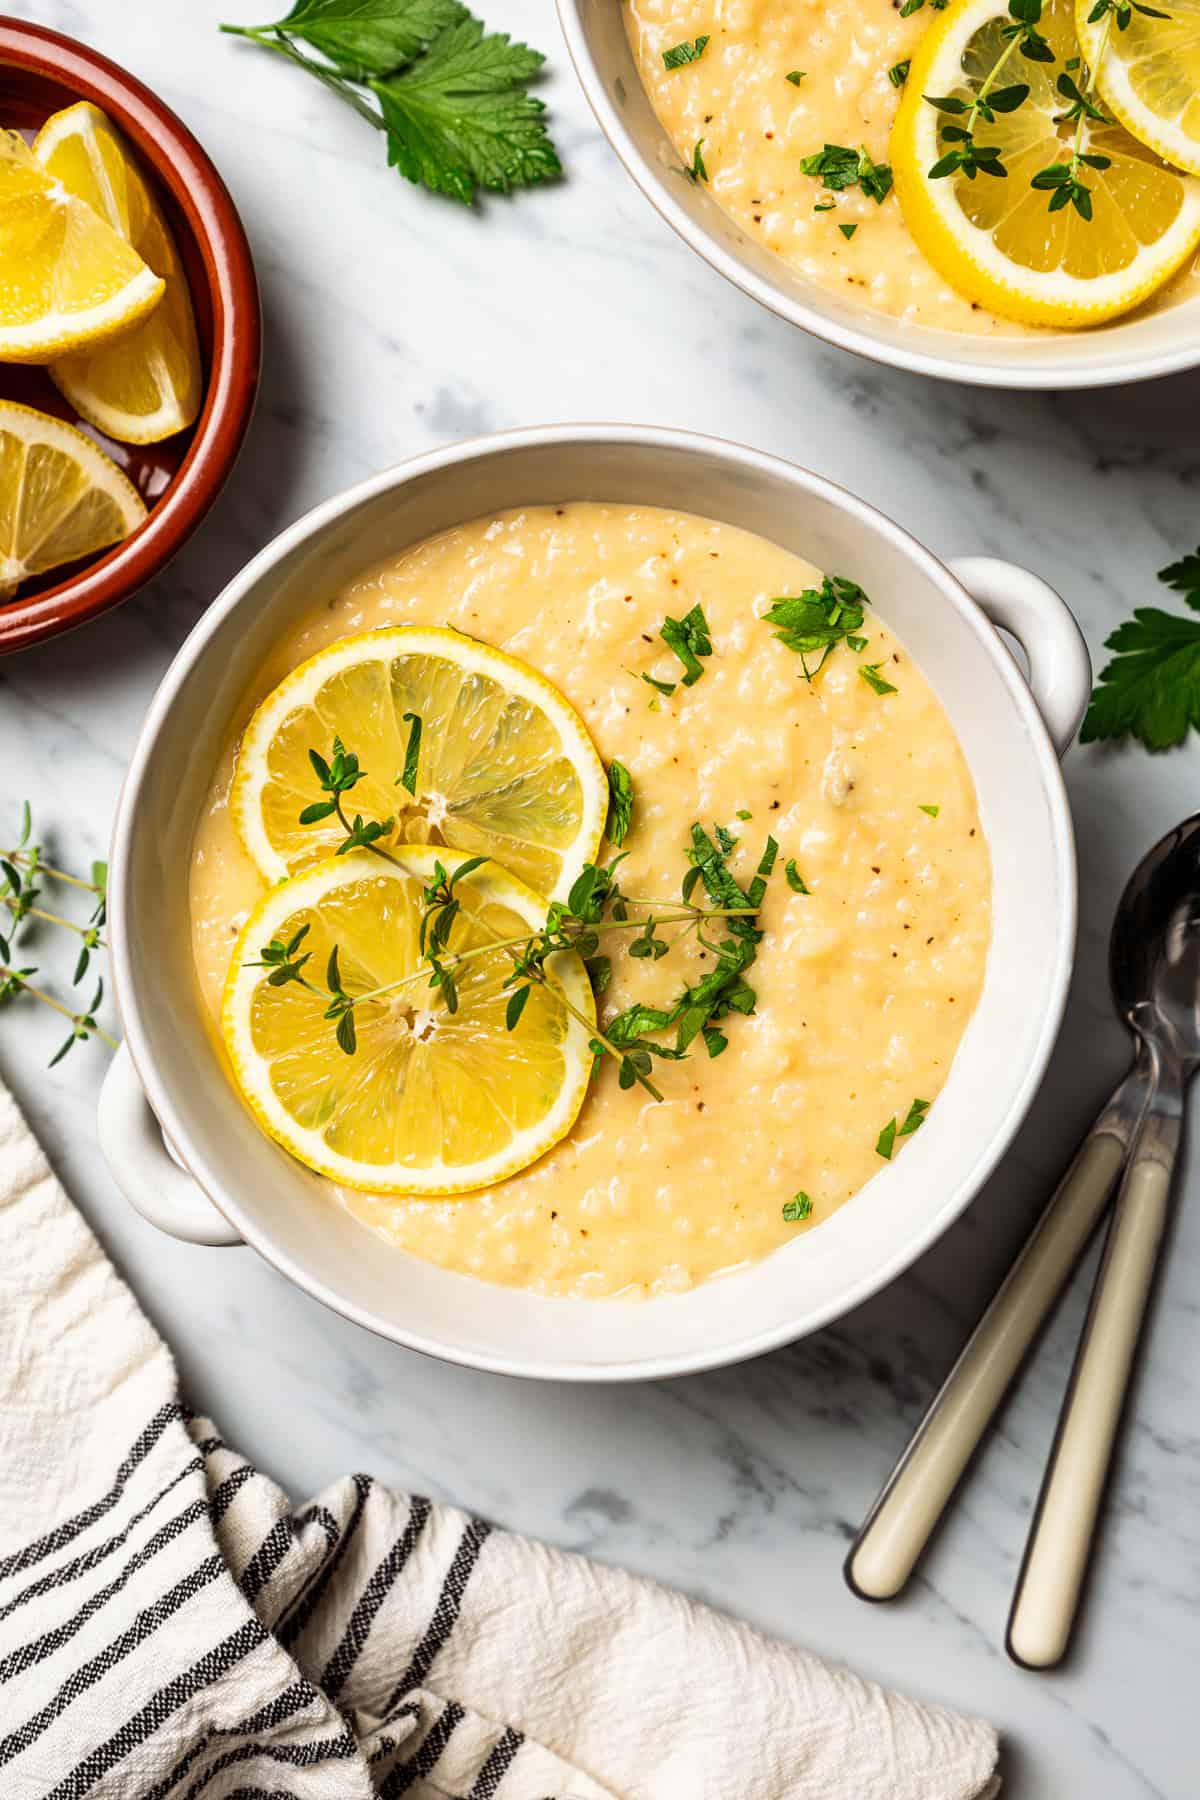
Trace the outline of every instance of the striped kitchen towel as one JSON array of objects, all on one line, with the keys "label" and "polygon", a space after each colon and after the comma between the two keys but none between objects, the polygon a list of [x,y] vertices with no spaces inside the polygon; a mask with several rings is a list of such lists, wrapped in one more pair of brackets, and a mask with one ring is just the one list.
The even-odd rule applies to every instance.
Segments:
[{"label": "striped kitchen towel", "polygon": [[58,1184],[10,1099],[0,1088],[0,1797],[9,1800],[369,1800],[951,1800],[979,1800],[995,1792],[996,1739],[988,1725],[906,1700],[658,1587],[353,1476],[300,1509],[179,1401],[172,1358]]}]

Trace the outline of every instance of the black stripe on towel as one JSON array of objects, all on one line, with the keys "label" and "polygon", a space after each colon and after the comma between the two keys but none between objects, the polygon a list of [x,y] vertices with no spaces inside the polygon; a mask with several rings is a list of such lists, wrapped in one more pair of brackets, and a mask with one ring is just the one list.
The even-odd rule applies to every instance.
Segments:
[{"label": "black stripe on towel", "polygon": [[[152,1605],[138,1614],[130,1627],[107,1645],[105,1649],[75,1669],[51,1700],[21,1726],[0,1740],[0,1766],[26,1749],[89,1688],[101,1679],[205,1586],[225,1572],[225,1563],[218,1554],[206,1559]],[[256,1619],[255,1624],[259,1632],[265,1634]]]},{"label": "black stripe on towel", "polygon": [[443,1753],[452,1734],[465,1716],[464,1709],[456,1702],[449,1702],[427,1734],[420,1747],[411,1759],[394,1767],[379,1788],[379,1800],[395,1800],[395,1797],[408,1791],[418,1780],[430,1774]]},{"label": "black stripe on towel", "polygon": [[239,1763],[261,1759],[297,1767],[312,1767],[332,1761],[342,1761],[357,1757],[358,1748],[355,1740],[348,1730],[338,1736],[297,1746],[256,1743],[242,1745],[222,1753],[186,1791],[180,1800],[193,1800],[223,1771]]},{"label": "black stripe on towel", "polygon": [[257,1475],[258,1471],[250,1463],[243,1463],[222,1480],[212,1492],[209,1503],[210,1514],[214,1525],[221,1519],[242,1486]]},{"label": "black stripe on towel", "polygon": [[383,1723],[389,1723],[392,1709],[403,1696],[424,1685],[435,1658],[447,1641],[458,1618],[467,1585],[483,1545],[492,1529],[486,1521],[472,1518],[466,1526],[444,1581],[430,1622],[405,1673],[383,1706]]},{"label": "black stripe on towel", "polygon": [[288,1649],[303,1632],[337,1571],[351,1544],[363,1516],[372,1481],[369,1475],[357,1474],[353,1478],[356,1490],[356,1497],[351,1516],[336,1548],[312,1581],[301,1593],[277,1622],[275,1634],[283,1647]]},{"label": "black stripe on towel", "polygon": [[194,1457],[143,1507],[131,1517],[121,1532],[66,1564],[60,1566],[37,1579],[0,1609],[0,1622],[27,1602],[88,1572],[125,1543],[131,1533],[185,1477],[202,1470],[202,1458]]},{"label": "black stripe on towel", "polygon": [[128,1754],[152,1736],[185,1701],[226,1674],[250,1652],[268,1640],[269,1635],[257,1619],[250,1619],[183,1673],[164,1685],[129,1721],[74,1768],[43,1800],[81,1800],[102,1777],[110,1773]]},{"label": "black stripe on towel", "polygon": [[157,1786],[138,1795],[138,1800],[162,1800],[203,1757],[219,1747],[213,1740],[228,1741],[233,1738],[271,1729],[316,1705],[322,1718],[327,1715],[328,1705],[312,1684],[302,1678],[255,1712],[233,1725],[208,1727],[207,1734],[191,1745]]},{"label": "black stripe on towel", "polygon": [[238,1582],[247,1601],[252,1604],[284,1560],[294,1541],[294,1530],[291,1519],[284,1515],[276,1522],[246,1565]]},{"label": "black stripe on towel", "polygon": [[6,1681],[41,1662],[67,1644],[107,1602],[122,1590],[131,1577],[162,1549],[173,1542],[192,1524],[207,1513],[206,1502],[197,1500],[159,1528],[140,1550],[126,1562],[121,1571],[109,1584],[93,1593],[76,1613],[39,1638],[27,1642],[0,1659],[0,1682]]},{"label": "black stripe on towel", "polygon": [[393,1585],[409,1559],[431,1513],[430,1501],[416,1495],[411,1502],[409,1517],[405,1529],[373,1572],[352,1612],[340,1642],[327,1663],[318,1684],[331,1700],[335,1700],[345,1684],[368,1636],[373,1622]]},{"label": "black stripe on towel", "polygon": [[144,1429],[119,1467],[113,1484],[107,1493],[78,1513],[58,1524],[52,1531],[24,1546],[20,1551],[0,1560],[0,1578],[17,1573],[64,1546],[115,1506],[123,1493],[130,1477],[153,1448],[170,1424],[181,1419],[181,1409],[175,1401],[161,1407]]},{"label": "black stripe on towel", "polygon": [[498,1741],[489,1755],[468,1795],[466,1800],[494,1800],[500,1785],[511,1766],[525,1740],[521,1732],[510,1726]]}]

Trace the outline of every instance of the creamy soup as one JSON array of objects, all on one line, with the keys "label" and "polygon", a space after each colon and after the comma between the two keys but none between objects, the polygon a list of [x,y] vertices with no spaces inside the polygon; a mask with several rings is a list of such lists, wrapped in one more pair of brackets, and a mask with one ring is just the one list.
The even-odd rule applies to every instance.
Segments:
[{"label": "creamy soup", "polygon": [[[957,293],[927,262],[908,231],[894,192],[880,206],[857,189],[831,194],[800,168],[800,161],[829,143],[865,147],[876,163],[887,163],[889,138],[900,96],[887,71],[911,55],[936,13],[926,7],[904,19],[893,0],[704,0],[626,0],[625,17],[642,82],[684,165],[700,139],[710,193],[753,240],[776,253],[801,275],[882,312],[929,328],[997,335],[1028,335],[1030,329],[995,316]],[[1200,275],[1193,260],[1146,306],[1148,310],[1200,295]],[[669,71],[663,53],[699,34],[710,35],[699,61]],[[795,86],[786,77],[801,70],[804,78]],[[848,240],[837,226],[858,226]],[[837,200],[827,211],[813,208]]]},{"label": "creamy soup", "polygon": [[[722,1022],[729,1046],[711,1061],[698,1041],[686,1062],[658,1064],[661,1104],[601,1068],[571,1134],[541,1160],[495,1188],[436,1202],[329,1189],[335,1199],[392,1243],[444,1267],[551,1295],[638,1295],[675,1292],[759,1258],[827,1218],[882,1167],[876,1141],[889,1119],[904,1120],[914,1099],[936,1100],[981,989],[990,933],[990,864],[970,774],[943,710],[909,654],[870,610],[860,652],[839,645],[813,681],[760,617],[772,600],[820,583],[812,566],[760,537],[710,520],[648,508],[583,503],[482,519],[422,543],[313,605],[276,649],[247,698],[238,725],[291,668],[341,636],[379,626],[447,623],[529,661],[577,707],[606,763],[617,757],[631,770],[637,796],[623,879],[628,892],[676,900],[693,821],[738,838],[730,866],[745,886],[770,833],[781,847],[759,919],[764,935],[751,973],[757,1009]],[[216,1021],[234,937],[265,886],[236,839],[227,804],[238,734],[226,744],[195,839],[191,889],[195,964],[205,1004]],[[613,951],[613,981],[600,1006],[601,1021],[637,1000],[661,1006],[704,974],[708,954],[692,935],[656,963]],[[702,605],[714,646],[695,685],[661,695],[639,678],[676,679],[682,671],[658,636],[664,619]],[[880,695],[859,672],[866,662],[897,691]],[[784,871],[790,858],[809,893],[792,891]]]}]

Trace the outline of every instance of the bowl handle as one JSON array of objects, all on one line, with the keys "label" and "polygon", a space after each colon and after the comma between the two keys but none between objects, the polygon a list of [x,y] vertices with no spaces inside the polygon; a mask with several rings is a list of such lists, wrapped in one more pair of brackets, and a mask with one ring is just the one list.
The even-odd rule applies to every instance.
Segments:
[{"label": "bowl handle", "polygon": [[1073,740],[1090,696],[1093,675],[1087,647],[1076,621],[1060,595],[1043,580],[1016,564],[990,557],[972,557],[953,560],[949,568],[995,626],[1002,628],[1018,640],[1029,664],[1029,686],[1060,758]]},{"label": "bowl handle", "polygon": [[124,1043],[116,1050],[102,1086],[98,1109],[98,1135],[101,1152],[115,1182],[126,1200],[149,1222],[170,1235],[197,1244],[226,1247],[243,1241],[174,1157],[142,1089],[127,1048]]}]

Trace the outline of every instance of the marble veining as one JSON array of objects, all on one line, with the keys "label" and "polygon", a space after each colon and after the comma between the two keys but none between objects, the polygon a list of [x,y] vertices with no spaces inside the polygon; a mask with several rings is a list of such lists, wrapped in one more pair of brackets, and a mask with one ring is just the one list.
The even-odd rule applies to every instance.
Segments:
[{"label": "marble veining", "polygon": [[[1200,1787],[1191,1716],[1200,1651],[1200,1169],[1191,1155],[1076,1655],[1061,1673],[1034,1677],[1008,1664],[1000,1645],[1011,1585],[1086,1300],[1077,1282],[907,1597],[884,1609],[853,1601],[839,1575],[847,1539],[1127,1053],[1106,1001],[1105,952],[1112,907],[1129,869],[1152,840],[1195,806],[1200,746],[1173,755],[1073,750],[1066,764],[1079,835],[1082,904],[1078,972],[1051,1074],[1012,1152],[973,1209],[905,1278],[832,1329],[748,1366],[650,1387],[581,1390],[511,1382],[436,1364],[372,1339],[289,1287],[250,1252],[196,1250],[159,1236],[120,1201],[97,1158],[93,1112],[104,1056],[91,1047],[47,1073],[57,1027],[23,1005],[0,1016],[0,1065],[66,1182],[174,1348],[191,1398],[298,1496],[351,1467],[479,1509],[501,1522],[660,1578],[908,1691],[986,1714],[1005,1732],[1007,1793],[1019,1800],[1190,1800]],[[1094,653],[1130,604],[1155,602],[1154,570],[1196,543],[1200,372],[1137,388],[1056,397],[958,389],[882,369],[811,342],[722,282],[663,226],[604,145],[569,68],[550,0],[491,0],[488,18],[549,54],[545,95],[569,176],[561,186],[468,212],[410,189],[385,168],[380,141],[330,97],[214,29],[225,16],[250,24],[272,9],[253,0],[10,0],[8,11],[80,36],[147,79],[201,136],[235,195],[255,247],[267,319],[263,397],[236,478],[175,565],[137,600],[81,633],[0,664],[1,838],[29,794],[48,839],[78,863],[103,852],[124,764],[156,682],[201,611],[252,552],[321,498],[395,460],[470,433],[555,419],[624,419],[701,428],[790,456],[855,489],[943,554],[983,552],[1022,559],[1061,588],[1082,621]],[[63,947],[47,940],[34,958],[66,977]]]}]

